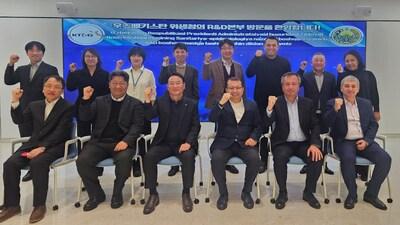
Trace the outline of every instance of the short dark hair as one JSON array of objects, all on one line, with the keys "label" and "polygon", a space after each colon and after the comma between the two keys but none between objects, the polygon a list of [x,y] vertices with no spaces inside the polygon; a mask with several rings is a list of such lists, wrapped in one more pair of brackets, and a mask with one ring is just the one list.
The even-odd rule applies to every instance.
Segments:
[{"label": "short dark hair", "polygon": [[173,76],[176,76],[180,78],[183,82],[184,84],[185,82],[185,80],[183,75],[177,72],[172,72],[169,77],[168,79]]},{"label": "short dark hair", "polygon": [[28,50],[31,50],[35,47],[42,51],[44,54],[45,52],[45,47],[41,42],[37,41],[32,41],[28,42],[25,46],[25,52],[28,52]]},{"label": "short dark hair", "polygon": [[228,78],[225,85],[226,85],[226,88],[228,86],[228,82],[231,81],[240,81],[243,88],[244,86],[243,81],[238,77],[232,77]]},{"label": "short dark hair", "polygon": [[299,82],[299,85],[301,85],[301,79],[300,75],[294,72],[287,72],[281,76],[281,86],[283,83],[285,78],[288,77],[292,76],[296,76]]},{"label": "short dark hair", "polygon": [[87,68],[87,64],[85,62],[85,54],[88,52],[96,56],[98,60],[98,62],[96,66],[99,68],[101,68],[101,61],[100,56],[96,49],[92,48],[87,48],[83,51],[82,58],[82,66],[83,64],[84,68]]},{"label": "short dark hair", "polygon": [[129,82],[129,74],[126,72],[122,70],[114,70],[116,71],[112,71],[109,76],[109,81],[110,81],[115,77],[122,77],[128,84]]},{"label": "short dark hair", "polygon": [[220,41],[219,44],[219,46],[220,50],[223,46],[224,45],[226,44],[230,46],[234,47],[234,42],[232,40],[228,39],[224,39]]},{"label": "short dark hair", "polygon": [[43,83],[43,87],[45,84],[49,79],[53,78],[58,82],[62,84],[62,87],[64,90],[65,86],[65,82],[63,78],[58,75],[54,75],[56,74],[52,75],[49,75],[44,78]]},{"label": "short dark hair", "polygon": [[186,51],[187,53],[188,50],[187,45],[183,43],[176,43],[174,46],[173,50],[175,51],[177,49],[181,49]]},{"label": "short dark hair", "polygon": [[146,55],[146,54],[143,48],[139,47],[134,47],[132,48],[131,48],[128,54],[128,59],[130,62],[130,57],[135,55],[139,56],[143,58],[143,62],[145,61]]},{"label": "short dark hair", "polygon": [[273,36],[269,36],[264,40],[264,44],[265,44],[267,40],[275,40],[279,46],[279,41],[277,37]]}]

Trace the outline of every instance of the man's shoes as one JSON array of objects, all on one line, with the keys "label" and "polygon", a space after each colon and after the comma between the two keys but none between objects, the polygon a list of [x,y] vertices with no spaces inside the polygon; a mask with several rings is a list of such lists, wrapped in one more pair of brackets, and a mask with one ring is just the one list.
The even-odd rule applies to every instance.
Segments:
[{"label": "man's shoes", "polygon": [[312,208],[319,209],[321,208],[321,206],[319,202],[312,193],[304,192],[303,193],[303,200],[307,202],[308,202],[308,203]]},{"label": "man's shoes", "polygon": [[0,214],[0,223],[1,223],[14,216],[21,213],[21,208],[20,206],[12,207],[5,207],[4,205],[4,207]]},{"label": "man's shoes", "polygon": [[287,193],[285,192],[280,192],[277,199],[276,198],[275,204],[275,208],[278,209],[283,209],[285,206],[285,204],[288,200]]},{"label": "man's shoes", "polygon": [[175,176],[179,171],[179,166],[171,166],[171,168],[168,173],[168,176],[172,177],[170,176]]},{"label": "man's shoes", "polygon": [[111,203],[111,208],[115,209],[120,208],[123,204],[123,200],[122,193],[118,193],[120,194],[116,194],[112,196]]},{"label": "man's shoes", "polygon": [[0,205],[0,211],[3,211],[6,207],[4,205]]},{"label": "man's shoes", "polygon": [[147,215],[148,214],[152,213],[155,209],[156,207],[159,203],[159,198],[158,194],[151,194],[148,199],[145,205],[143,210],[143,214]]},{"label": "man's shoes", "polygon": [[96,208],[97,208],[97,206],[101,203],[105,201],[105,195],[100,195],[100,196],[92,198],[89,198],[89,199],[85,204],[83,207],[83,211],[90,211]]},{"label": "man's shoes", "polygon": [[238,169],[234,166],[230,165],[226,165],[225,168],[226,170],[233,174],[238,174],[239,173]]},{"label": "man's shoes", "polygon": [[357,197],[355,198],[348,196],[347,197],[344,203],[344,208],[348,209],[352,209],[354,208],[356,203],[357,203]]},{"label": "man's shoes", "polygon": [[31,180],[32,180],[32,174],[30,170],[28,170],[28,171],[22,179],[22,182],[27,182]]},{"label": "man's shoes", "polygon": [[383,210],[387,210],[387,207],[379,198],[375,197],[368,196],[367,194],[364,194],[363,200],[366,202],[370,203],[370,204],[379,209]]},{"label": "man's shoes", "polygon": [[243,202],[243,206],[248,209],[252,209],[254,206],[254,202],[250,192],[242,192],[241,194],[241,198]]},{"label": "man's shoes", "polygon": [[306,174],[307,172],[307,165],[304,165],[300,171],[300,174]]},{"label": "man's shoes", "polygon": [[220,210],[225,210],[227,208],[228,200],[228,196],[226,195],[220,195],[217,201],[217,208]]},{"label": "man's shoes", "polygon": [[188,213],[192,211],[193,209],[193,203],[191,198],[190,193],[183,193],[182,196],[182,203],[183,211]]},{"label": "man's shoes", "polygon": [[35,223],[41,221],[44,217],[46,213],[46,206],[44,205],[36,207],[35,206],[31,214],[29,219],[29,223]]}]

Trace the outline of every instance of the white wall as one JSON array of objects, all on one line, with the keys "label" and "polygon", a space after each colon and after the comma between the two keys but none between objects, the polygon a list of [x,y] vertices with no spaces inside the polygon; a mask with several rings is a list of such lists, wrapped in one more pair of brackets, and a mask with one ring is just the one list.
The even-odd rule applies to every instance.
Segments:
[{"label": "white wall", "polygon": [[[246,19],[285,20],[290,19],[331,20],[350,20],[357,19],[380,20],[368,22],[367,51],[367,67],[374,72],[377,77],[381,100],[382,118],[380,132],[385,133],[395,133],[400,134],[400,107],[397,106],[400,95],[400,88],[397,87],[400,82],[400,78],[397,74],[398,54],[400,50],[400,9],[400,1],[392,0],[371,1],[339,0],[334,1],[310,0],[300,0],[296,1],[282,0],[278,1],[268,0],[261,0],[247,1],[244,8],[242,0],[192,1],[184,0],[144,1],[134,1],[128,0],[118,1],[72,0],[78,8],[78,17],[85,17],[164,18],[205,19]],[[17,53],[23,56],[19,65],[27,62],[23,48],[24,44],[29,40],[35,39],[44,42],[47,48],[45,56],[46,61],[62,70],[62,64],[61,23],[60,19],[24,18],[0,18],[0,29],[3,33],[0,37],[1,48],[0,53],[0,82],[1,133],[2,138],[18,136],[17,128],[12,124],[9,114],[9,103],[11,87],[4,85],[1,67],[5,68],[10,53]],[[13,1],[0,1],[0,16],[21,17],[60,17],[55,6],[55,0],[13,0]],[[371,17],[366,18],[356,18],[350,13],[355,5],[371,5],[373,10]]]}]

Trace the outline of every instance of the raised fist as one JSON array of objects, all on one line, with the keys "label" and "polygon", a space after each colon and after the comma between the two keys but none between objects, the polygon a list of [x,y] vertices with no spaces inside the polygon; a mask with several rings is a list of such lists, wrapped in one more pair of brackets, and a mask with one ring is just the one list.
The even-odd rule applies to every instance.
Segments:
[{"label": "raised fist", "polygon": [[338,112],[343,104],[343,99],[341,98],[336,98],[335,100],[335,104],[334,108],[336,112]]},{"label": "raised fist", "polygon": [[304,71],[308,63],[306,60],[302,60],[304,61],[301,61],[300,65],[300,69]]},{"label": "raised fist", "polygon": [[13,103],[15,102],[19,102],[19,101],[23,94],[23,90],[18,87],[14,88],[13,87],[11,94],[12,101]]},{"label": "raised fist", "polygon": [[69,66],[70,73],[71,72],[75,72],[77,68],[76,64],[75,63],[71,63]]},{"label": "raised fist", "polygon": [[9,65],[11,66],[18,62],[19,58],[20,57],[16,54],[12,54],[11,56],[10,54]]},{"label": "raised fist", "polygon": [[163,65],[168,66],[170,61],[169,58],[169,56],[165,56],[164,58],[163,56]]},{"label": "raised fist", "polygon": [[268,99],[268,104],[267,109],[270,111],[272,111],[275,104],[276,104],[277,98],[276,96],[269,96]]},{"label": "raised fist", "polygon": [[262,50],[257,50],[255,54],[256,57],[258,57],[262,56],[263,52]]},{"label": "raised fist", "polygon": [[120,59],[121,60],[117,60],[116,63],[115,70],[121,70],[122,67],[124,63],[124,61]]},{"label": "raised fist", "polygon": [[219,102],[220,105],[224,105],[228,100],[229,102],[230,97],[231,99],[231,94],[229,93],[224,93],[222,97]]},{"label": "raised fist", "polygon": [[90,99],[92,97],[94,90],[91,86],[86,86],[85,88],[84,86],[83,93],[83,99],[86,100]]},{"label": "raised fist", "polygon": [[337,68],[337,72],[339,73],[343,73],[344,71],[343,66],[340,64],[338,64],[336,70]]},{"label": "raised fist", "polygon": [[206,63],[207,64],[211,62],[212,57],[212,53],[208,52],[206,52],[204,56],[204,63]]}]

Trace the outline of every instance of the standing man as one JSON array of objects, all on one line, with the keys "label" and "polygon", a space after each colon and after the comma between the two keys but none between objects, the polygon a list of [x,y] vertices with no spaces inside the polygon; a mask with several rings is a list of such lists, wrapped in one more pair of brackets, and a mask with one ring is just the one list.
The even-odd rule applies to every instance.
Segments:
[{"label": "standing man", "polygon": [[[193,100],[198,101],[199,99],[198,76],[198,71],[192,66],[187,64],[188,50],[187,46],[183,43],[176,43],[173,49],[173,52],[175,60],[175,64],[170,64],[170,60],[168,56],[164,56],[161,71],[159,77],[159,84],[168,84],[168,78],[174,73],[178,73],[183,75],[185,79],[185,85],[184,96]],[[174,176],[179,170],[179,166],[172,166],[169,172],[168,171],[168,176]]]},{"label": "standing man", "polygon": [[[256,76],[254,95],[254,99],[257,103],[262,120],[265,122],[266,115],[265,113],[266,105],[268,102],[268,96],[278,96],[282,95],[281,84],[281,76],[292,69],[288,60],[278,55],[279,45],[279,40],[275,37],[272,36],[265,39],[264,44],[265,54],[263,55],[261,50],[257,50],[255,56],[250,63],[246,71],[247,76],[250,77]],[[268,152],[266,143],[262,142],[261,145],[261,160],[262,162],[259,169],[260,173],[264,173],[267,167]],[[262,133],[267,133],[267,127],[263,127]]]},{"label": "standing man", "polygon": [[[226,88],[227,80],[232,77],[236,77],[240,79],[245,87],[245,84],[242,66],[238,63],[233,60],[234,48],[234,42],[229,39],[224,39],[219,42],[219,46],[220,50],[221,58],[213,61],[211,61],[212,55],[210,52],[205,53],[204,63],[203,68],[203,80],[211,80],[211,88],[209,91],[206,101],[206,108],[211,109],[220,100],[224,93]],[[226,166],[227,170],[234,174],[238,174],[239,173],[238,169],[234,166]],[[246,96],[246,94],[243,95]]]},{"label": "standing man", "polygon": [[[45,51],[45,46],[41,43],[37,41],[30,41],[25,46],[25,50],[30,62],[28,65],[20,66],[15,70],[14,65],[18,62],[20,57],[16,54],[12,54],[6,68],[4,76],[4,81],[6,85],[12,85],[20,83],[20,88],[24,91],[24,95],[21,98],[20,102],[22,111],[25,109],[30,102],[44,99],[43,88],[43,82],[44,78],[50,75],[58,75],[58,71],[56,67],[43,62],[43,58]],[[27,137],[32,135],[32,127],[30,127],[28,123],[23,123],[18,125],[19,131],[21,137]],[[30,180],[33,178],[29,170],[26,175],[21,180],[25,182]]]}]

